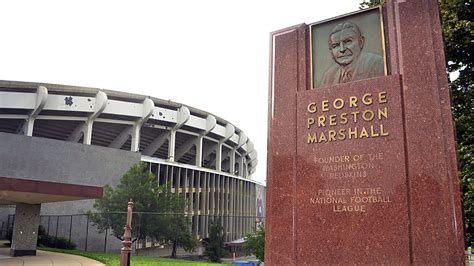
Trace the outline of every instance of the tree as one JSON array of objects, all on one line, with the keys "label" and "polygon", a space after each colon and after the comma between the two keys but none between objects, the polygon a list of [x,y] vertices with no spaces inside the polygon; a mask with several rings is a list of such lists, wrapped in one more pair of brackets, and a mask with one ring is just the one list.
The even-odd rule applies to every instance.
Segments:
[{"label": "tree", "polygon": [[[464,214],[464,220],[466,228],[465,233],[465,239],[466,243],[470,243],[474,242],[474,41],[474,24],[473,20],[474,16],[474,10],[471,0],[440,0],[439,3],[446,53],[447,69],[447,73],[453,73],[449,82],[452,95],[452,110],[455,123],[458,158],[458,166],[461,185],[462,202]],[[383,4],[384,0],[364,0],[360,5],[361,8],[370,7],[381,4]],[[453,77],[457,74],[457,78]]]},{"label": "tree", "polygon": [[197,245],[196,239],[192,237],[191,226],[191,222],[189,218],[183,214],[186,207],[186,203],[183,197],[176,193],[171,193],[171,189],[167,188],[161,195],[160,200],[165,214],[162,221],[163,231],[162,236],[164,240],[172,243],[172,252],[171,257],[176,258],[177,247],[182,247],[186,251],[194,251]]},{"label": "tree", "polygon": [[265,239],[265,233],[264,228],[260,227],[258,227],[255,231],[246,235],[244,245],[244,249],[247,255],[254,254],[258,260],[263,261],[264,261]]},{"label": "tree", "polygon": [[209,258],[210,262],[221,262],[221,258],[226,255],[227,251],[225,249],[224,245],[225,235],[223,231],[223,227],[221,226],[221,222],[220,218],[210,222],[209,230],[210,232],[208,239],[204,241],[205,250],[204,255]]},{"label": "tree", "polygon": [[363,0],[359,5],[360,9],[362,9],[372,7],[379,5],[381,5],[386,1],[382,0]]},{"label": "tree", "polygon": [[458,73],[458,77],[449,82],[453,103],[452,108],[456,129],[456,134],[458,157],[458,166],[461,183],[462,202],[464,214],[464,220],[466,228],[465,233],[465,240],[467,244],[474,242],[474,44],[472,40],[474,39],[474,9],[470,0],[442,0],[440,3],[440,12],[443,23],[442,27],[446,49],[447,65],[447,71]]},{"label": "tree", "polygon": [[136,213],[145,212],[154,212],[159,211],[159,188],[157,180],[148,170],[145,163],[143,162],[133,166],[124,174],[116,188],[112,188],[109,184],[104,187],[104,194],[102,198],[95,201],[94,206],[99,213],[94,214],[90,213],[89,215],[91,219],[101,232],[111,228],[115,237],[122,240],[122,236],[124,232],[124,227],[126,220],[126,211],[127,203],[131,198],[134,203],[134,213],[132,221],[132,236],[134,240],[143,239],[148,235],[156,235],[156,225],[161,223],[158,216],[147,217],[146,222],[142,223],[142,216]]},{"label": "tree", "polygon": [[131,198],[134,203],[132,223],[132,237],[136,240],[144,240],[147,236],[166,243],[172,243],[173,247],[171,256],[176,258],[176,251],[177,247],[182,247],[188,251],[193,251],[197,244],[190,231],[190,221],[188,217],[184,216],[184,212],[186,205],[184,199],[177,194],[171,192],[171,186],[167,184],[160,186],[156,177],[149,171],[146,163],[142,162],[133,166],[124,174],[116,188],[106,185],[104,188],[104,197],[95,201],[94,206],[99,213],[89,213],[89,216],[101,233],[110,227],[115,237],[121,240],[124,232],[124,227],[126,220],[126,209],[127,203]]}]

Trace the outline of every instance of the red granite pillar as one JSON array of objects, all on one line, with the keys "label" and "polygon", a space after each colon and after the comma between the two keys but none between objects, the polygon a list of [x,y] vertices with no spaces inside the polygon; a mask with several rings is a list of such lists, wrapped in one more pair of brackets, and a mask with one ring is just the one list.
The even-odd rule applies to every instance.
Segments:
[{"label": "red granite pillar", "polygon": [[266,227],[266,256],[265,263],[271,265],[294,265],[296,261],[296,238],[295,209],[296,149],[296,91],[305,90],[307,85],[306,70],[306,25],[302,24],[270,34],[272,39],[271,55],[269,101],[269,132],[267,176],[268,176]]},{"label": "red granite pillar", "polygon": [[405,120],[406,154],[411,233],[411,262],[417,264],[463,264],[463,226],[461,212],[459,182],[456,166],[456,157],[450,101],[445,64],[445,57],[437,0],[392,0],[387,2],[387,16],[389,20],[390,51],[394,51],[393,55],[398,56],[398,60],[392,60],[392,71],[402,74],[403,104]]},{"label": "red granite pillar", "polygon": [[[460,201],[459,179],[457,174],[453,127],[437,0],[389,0],[383,9],[388,71],[387,75],[373,78],[313,89],[308,84],[309,64],[307,27],[303,25],[288,28],[272,34],[271,73],[269,100],[269,130],[267,184],[266,263],[270,265],[388,264],[405,265],[411,264],[430,265],[463,264],[463,230]],[[378,118],[357,119],[357,114],[377,112]],[[366,96],[372,100],[362,105]]]}]

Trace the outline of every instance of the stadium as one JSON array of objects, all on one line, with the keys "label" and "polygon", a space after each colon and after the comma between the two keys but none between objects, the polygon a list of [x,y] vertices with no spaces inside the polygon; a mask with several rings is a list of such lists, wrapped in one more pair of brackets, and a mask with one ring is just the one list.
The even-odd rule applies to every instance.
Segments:
[{"label": "stadium", "polygon": [[251,140],[236,126],[225,120],[205,111],[181,104],[152,97],[102,89],[30,82],[0,81],[0,209],[1,237],[12,226],[13,237],[11,254],[16,256],[36,254],[37,225],[42,224],[49,232],[75,241],[79,249],[92,250],[117,250],[121,242],[97,231],[84,214],[93,210],[94,199],[102,197],[104,184],[117,185],[123,174],[133,165],[141,161],[145,162],[160,184],[170,184],[173,192],[182,195],[188,204],[184,215],[192,216],[192,231],[197,239],[207,238],[210,217],[220,217],[229,242],[242,238],[255,227],[255,223],[264,215],[265,186],[251,179],[258,162],[256,151]]}]

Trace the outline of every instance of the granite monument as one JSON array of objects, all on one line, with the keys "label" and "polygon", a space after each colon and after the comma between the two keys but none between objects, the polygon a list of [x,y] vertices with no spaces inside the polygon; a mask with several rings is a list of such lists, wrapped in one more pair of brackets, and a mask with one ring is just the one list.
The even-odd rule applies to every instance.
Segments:
[{"label": "granite monument", "polygon": [[[272,33],[271,81],[269,96],[269,140],[268,145],[266,240],[265,264],[271,265],[393,264],[397,265],[426,264],[432,265],[463,264],[463,232],[452,118],[437,0],[391,0],[381,7],[355,12],[351,14],[311,25],[302,24]],[[371,30],[365,26],[370,24],[365,19],[375,16],[380,23]]]}]

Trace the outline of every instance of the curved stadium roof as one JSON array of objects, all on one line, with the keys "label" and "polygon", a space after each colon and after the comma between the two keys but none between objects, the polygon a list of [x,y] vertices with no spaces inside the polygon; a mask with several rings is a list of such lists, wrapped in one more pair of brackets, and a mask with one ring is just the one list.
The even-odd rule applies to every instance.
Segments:
[{"label": "curved stadium roof", "polygon": [[157,98],[123,92],[93,88],[40,83],[9,81],[0,81],[0,132],[14,133],[101,146],[126,150],[139,151],[143,155],[162,159],[168,161],[216,170],[247,178],[254,172],[257,164],[257,154],[252,143],[241,130],[225,120],[202,110],[181,104]]}]

